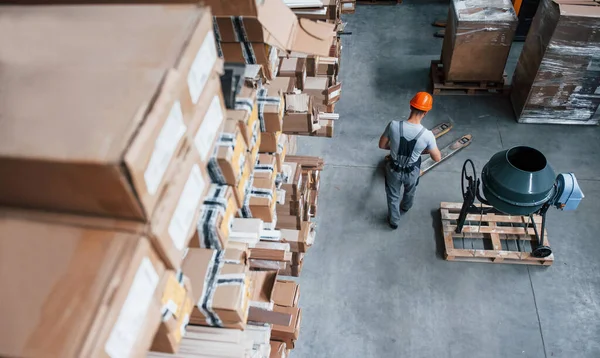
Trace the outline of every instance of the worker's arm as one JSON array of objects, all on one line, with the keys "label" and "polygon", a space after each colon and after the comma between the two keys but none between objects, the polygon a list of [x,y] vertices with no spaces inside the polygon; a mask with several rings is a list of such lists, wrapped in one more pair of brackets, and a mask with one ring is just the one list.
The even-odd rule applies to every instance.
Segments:
[{"label": "worker's arm", "polygon": [[437,148],[434,149],[426,150],[432,159],[436,162],[440,162],[441,160],[441,153],[439,149]]},{"label": "worker's arm", "polygon": [[380,149],[389,150],[390,148],[389,133],[388,135],[389,131],[390,124],[388,124],[385,129],[383,133],[380,138],[379,143],[379,147]]},{"label": "worker's arm", "polygon": [[380,137],[379,144],[379,148],[382,149],[388,150],[390,149],[390,145],[389,138],[384,134]]},{"label": "worker's arm", "polygon": [[422,154],[429,154],[432,159],[436,162],[440,162],[441,160],[441,153],[437,146],[437,144],[435,138],[431,132],[430,133],[431,135],[426,149],[424,150]]}]

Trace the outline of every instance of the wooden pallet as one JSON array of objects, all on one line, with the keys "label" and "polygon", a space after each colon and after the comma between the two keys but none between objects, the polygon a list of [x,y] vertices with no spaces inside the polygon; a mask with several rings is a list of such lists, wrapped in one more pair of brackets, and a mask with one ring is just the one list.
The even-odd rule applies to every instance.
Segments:
[{"label": "wooden pallet", "polygon": [[403,0],[357,0],[357,4],[368,5],[393,5],[402,4]]},{"label": "wooden pallet", "polygon": [[446,81],[444,78],[444,72],[442,63],[438,60],[431,60],[430,75],[433,93],[435,95],[509,95],[510,87],[505,85],[504,80],[500,82],[481,81],[477,82],[458,82]]},{"label": "wooden pallet", "polygon": [[[442,202],[440,208],[443,235],[444,239],[444,255],[446,260],[453,261],[467,261],[476,262],[522,264],[550,266],[554,260],[553,254],[544,258],[538,258],[531,255],[532,250],[537,248],[538,244],[533,227],[528,216],[508,215],[491,213],[477,214],[468,214],[461,234],[455,232],[456,226],[462,203],[454,203]],[[541,217],[535,214],[534,219],[538,232],[541,232]],[[546,231],[544,242],[549,246]],[[491,207],[483,205],[483,209]]]}]

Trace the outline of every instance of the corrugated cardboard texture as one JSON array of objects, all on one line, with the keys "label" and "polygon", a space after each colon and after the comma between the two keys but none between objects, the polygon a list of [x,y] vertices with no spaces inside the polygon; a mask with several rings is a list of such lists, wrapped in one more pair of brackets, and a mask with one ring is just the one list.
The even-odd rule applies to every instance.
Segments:
[{"label": "corrugated cardboard texture", "polygon": [[[104,355],[106,342],[109,350],[115,347],[114,342],[134,356],[140,355],[150,347],[151,341],[160,321],[160,294],[159,282],[165,268],[145,238],[130,233],[34,221],[24,216],[18,218],[3,212],[0,216],[0,284],[6,289],[0,290],[0,312],[3,318],[0,322],[0,356],[31,356],[86,357]],[[133,334],[133,340],[116,342],[111,332],[126,328]],[[128,312],[139,322],[133,322],[121,317],[121,310],[124,305],[133,310]],[[136,301],[140,309],[137,313],[126,300]],[[80,224],[85,224],[85,218],[81,218]]]},{"label": "corrugated cardboard texture", "polygon": [[[0,115],[3,119],[0,131],[0,174],[3,180],[0,190],[0,199],[3,204],[146,220],[151,214],[155,200],[142,205],[145,190],[143,174],[129,168],[146,167],[161,125],[153,124],[157,130],[147,128],[146,148],[137,148],[138,153],[147,153],[128,161],[124,159],[141,126],[148,125],[145,117],[152,108],[169,69],[178,65],[181,53],[200,18],[209,14],[192,5],[159,7],[153,6],[126,7],[110,6],[3,7],[0,17],[0,45],[3,49],[0,55],[3,70],[0,74]],[[130,182],[130,176],[136,176],[135,185]],[[182,109],[187,108],[182,97]]]},{"label": "corrugated cardboard texture", "polygon": [[453,0],[450,7],[441,58],[444,67],[445,81],[484,81],[501,82],[504,70],[518,21],[511,3],[507,0]]},{"label": "corrugated cardboard texture", "polygon": [[572,2],[542,0],[535,16],[516,68],[512,83],[511,100],[519,122],[531,123],[580,124],[587,125],[598,124],[597,110],[600,104],[600,33],[600,8],[597,3],[587,0],[578,1],[582,5],[572,5]]}]

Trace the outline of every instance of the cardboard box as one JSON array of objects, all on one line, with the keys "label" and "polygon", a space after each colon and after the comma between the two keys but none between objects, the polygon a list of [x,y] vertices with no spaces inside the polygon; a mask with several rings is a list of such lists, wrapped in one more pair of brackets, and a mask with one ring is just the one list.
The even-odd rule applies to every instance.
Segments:
[{"label": "cardboard box", "polygon": [[189,246],[209,249],[224,250],[227,246],[227,242],[232,221],[238,208],[234,197],[233,190],[230,186],[214,184],[212,184],[202,205],[201,214]]},{"label": "cardboard box", "polygon": [[306,60],[305,58],[292,58],[281,58],[279,64],[278,77],[282,77],[293,78],[296,80],[296,85],[300,90],[304,90],[305,82],[307,77]]},{"label": "cardboard box", "polygon": [[296,51],[305,53],[326,55],[335,33],[335,26],[330,24],[316,22],[305,19],[298,20],[295,14],[280,0],[267,0],[259,2],[252,0],[243,0],[232,3],[215,0],[209,0],[204,3],[210,7],[214,15],[218,17],[243,17],[245,26],[247,19],[253,18],[258,20],[263,28],[262,41],[276,47],[289,51]]},{"label": "cardboard box", "polygon": [[330,105],[336,103],[340,99],[341,93],[341,82],[329,87],[329,82],[327,78],[323,77],[308,77],[305,82],[304,88],[303,92],[309,95],[314,97],[314,102],[319,104]]},{"label": "cardboard box", "polygon": [[597,32],[597,28],[600,21],[600,10],[596,2],[585,0],[575,2],[563,0],[551,1],[543,0],[540,4],[527,37],[513,76],[510,98],[517,118],[520,123],[537,123],[595,125],[599,123],[597,114],[600,103],[600,79],[598,72],[600,68],[596,54],[600,46],[600,38]]},{"label": "cardboard box", "polygon": [[274,155],[264,153],[266,154],[259,154],[258,162],[254,169],[254,174],[253,185],[256,187],[270,187],[275,182],[277,174],[276,167],[276,159]]},{"label": "cardboard box", "polygon": [[251,171],[250,163],[247,161],[248,157],[247,153],[248,149],[246,145],[237,120],[233,119],[227,119],[222,133],[221,134],[214,153],[208,163],[208,171],[211,177],[212,182],[216,184],[227,185],[236,187],[242,178],[243,174]]},{"label": "cardboard box", "polygon": [[280,270],[279,274],[282,276],[300,277],[303,266],[303,261],[301,261],[300,264],[291,264],[287,265],[284,269]]},{"label": "cardboard box", "polygon": [[224,263],[222,254],[215,250],[195,248],[190,248],[184,261],[183,272],[189,277],[196,304],[192,312],[190,323],[196,325],[243,329],[246,324],[249,298],[246,292],[248,283],[247,274],[247,266],[236,264]]},{"label": "cardboard box", "polygon": [[[140,49],[132,45],[132,59],[116,57],[114,67],[97,64],[97,60],[87,58],[86,46],[81,44],[78,57],[74,54],[59,65],[55,65],[62,57],[53,46],[52,36],[46,33],[46,54],[42,51],[39,61],[45,58],[47,62],[38,64],[30,57],[28,66],[5,67],[10,71],[2,73],[3,97],[12,104],[2,108],[3,123],[10,128],[0,142],[0,171],[3,181],[0,191],[0,202],[4,205],[83,213],[140,220],[149,219],[170,179],[167,175],[185,143],[185,133],[190,129],[193,108],[184,98],[186,83],[175,70],[167,71],[175,60],[173,53],[147,67],[134,66],[129,63],[141,56]],[[28,46],[27,36],[33,44],[40,41],[28,31],[11,31],[11,36],[24,41],[19,46]],[[123,44],[106,40],[99,47],[121,49]],[[68,30],[77,26],[60,16]],[[65,32],[59,24],[55,24],[57,34]],[[35,107],[30,104],[30,98],[37,98]],[[128,44],[131,36],[125,36],[123,41]],[[25,77],[36,79],[31,81],[21,81]],[[83,18],[96,18],[82,9],[88,16]],[[31,20],[29,15],[21,14],[24,18]],[[62,7],[56,7],[60,15]],[[0,39],[6,48],[11,48]],[[153,58],[147,60],[152,64]]]},{"label": "cardboard box", "polygon": [[441,57],[446,81],[484,81],[499,82],[503,81],[504,70],[518,21],[510,0],[476,0],[468,2],[457,0],[453,0],[450,6]]},{"label": "cardboard box", "polygon": [[219,77],[217,73],[212,73],[208,79],[204,90],[198,99],[196,109],[192,127],[191,125],[192,138],[194,145],[200,157],[204,162],[208,162],[210,158],[214,153],[215,147],[219,138],[219,133],[223,130],[226,110],[224,106]]},{"label": "cardboard box", "polygon": [[203,164],[199,160],[195,150],[188,148],[184,161],[176,169],[178,174],[174,178],[162,197],[145,231],[152,241],[157,251],[170,269],[179,269],[183,255],[195,231],[195,224],[200,216],[200,209],[202,200],[206,194],[209,187],[210,180]]},{"label": "cardboard box", "polygon": [[285,342],[270,341],[270,353],[269,358],[285,358],[288,356]]},{"label": "cardboard box", "polygon": [[[224,253],[224,262],[229,263],[246,265],[247,263],[249,253],[248,248],[248,244],[239,242],[233,242],[231,236],[229,239],[228,246]],[[247,220],[246,218],[242,220]]]},{"label": "cardboard box", "polygon": [[269,93],[268,88],[263,88],[258,90],[257,98],[258,112],[258,116],[262,133],[263,132],[279,132],[282,130],[283,122],[283,118],[285,107],[283,94],[279,92],[273,92]]},{"label": "cardboard box", "polygon": [[[95,218],[39,214],[44,220],[36,220],[38,213],[15,215],[3,211],[0,215],[0,261],[5,273],[0,279],[2,287],[10,288],[21,287],[19,294],[10,289],[0,290],[2,322],[0,326],[0,356],[30,356],[81,357],[103,356],[136,357],[144,355],[150,347],[154,335],[160,323],[160,298],[164,289],[159,285],[166,268],[145,237],[121,230],[130,224]],[[115,222],[115,230],[96,227],[97,222]],[[55,223],[47,218],[57,218]]]},{"label": "cardboard box", "polygon": [[285,229],[281,229],[281,241],[290,244],[290,251],[304,253],[308,251],[314,240],[314,233],[312,232],[311,223],[307,222],[301,222],[301,230]]},{"label": "cardboard box", "polygon": [[170,271],[163,277],[165,288],[161,299],[162,309],[162,321],[155,336],[150,351],[168,353],[176,353],[178,349],[190,317],[193,307],[193,297],[189,280],[183,275]]},{"label": "cardboard box", "polygon": [[[249,187],[252,183],[252,179],[253,171],[249,169],[242,174],[241,179],[236,186],[232,187],[234,195],[234,198],[236,202],[236,207],[239,209],[244,206],[245,197]],[[250,159],[252,154],[250,153],[246,153],[246,161],[249,163],[254,162]]]},{"label": "cardboard box", "polygon": [[255,89],[247,86],[243,86],[236,99],[235,110],[227,110],[227,118],[234,119],[238,121],[244,139],[249,151],[253,151],[256,142],[254,135],[256,132],[257,136],[260,129],[260,125],[258,121],[257,92]]},{"label": "cardboard box", "polygon": [[252,307],[256,307],[272,311],[274,303],[273,299],[274,291],[277,280],[277,271],[252,271],[249,273],[250,277],[250,290],[251,294],[250,299],[250,304]]},{"label": "cardboard box", "polygon": [[285,133],[296,134],[301,134],[308,135],[319,128],[318,118],[316,115],[313,103],[313,98],[306,94],[286,94],[286,113],[284,117],[284,122],[283,127]]},{"label": "cardboard box", "polygon": [[301,228],[302,218],[297,216],[289,215],[283,215],[278,213],[277,218],[276,229],[280,230],[283,229],[291,229],[300,230]]},{"label": "cardboard box", "polygon": [[299,284],[294,281],[288,280],[283,280],[279,279],[275,284],[273,296],[273,299],[276,305],[286,307],[297,307],[300,294],[300,288]]},{"label": "cardboard box", "polygon": [[341,7],[341,13],[344,14],[350,14],[355,13],[356,9],[356,0],[342,0]]},{"label": "cardboard box", "polygon": [[292,93],[296,92],[298,90],[296,86],[296,81],[295,77],[277,77],[263,86],[266,88],[268,93],[279,93],[283,94]]},{"label": "cardboard box", "polygon": [[225,61],[227,62],[262,65],[264,71],[268,79],[272,79],[277,76],[278,62],[279,61],[276,48],[263,43],[237,42],[230,43],[222,42],[217,44],[217,50],[222,54]]},{"label": "cardboard box", "polygon": [[[259,153],[274,153],[278,151],[278,145],[279,139],[282,133],[280,132],[260,132],[261,141]],[[285,121],[284,124],[285,127]]]},{"label": "cardboard box", "polygon": [[261,219],[266,223],[270,223],[274,221],[276,213],[275,214],[276,200],[276,189],[274,181],[270,187],[265,187],[261,188],[257,187],[253,187],[250,193],[249,207],[253,217]]},{"label": "cardboard box", "polygon": [[286,307],[275,305],[274,310],[275,312],[279,312],[292,314],[292,320],[289,326],[276,325],[275,323],[272,327],[271,339],[279,341],[285,342],[288,348],[293,349],[296,340],[298,339],[302,315],[301,309],[297,307]]}]

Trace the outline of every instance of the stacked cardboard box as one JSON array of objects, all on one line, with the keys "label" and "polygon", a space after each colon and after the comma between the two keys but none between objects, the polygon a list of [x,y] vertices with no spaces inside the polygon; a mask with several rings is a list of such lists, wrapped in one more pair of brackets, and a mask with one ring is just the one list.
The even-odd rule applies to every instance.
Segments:
[{"label": "stacked cardboard box", "polygon": [[559,0],[551,1],[542,0],[538,8],[514,73],[512,84],[511,99],[518,121],[522,123],[538,123],[598,125],[597,111],[600,104],[600,93],[597,88],[600,84],[598,52],[600,48],[600,38],[597,31],[600,21],[600,5],[596,2],[587,0],[575,1]]},{"label": "stacked cardboard box", "polygon": [[206,165],[223,122],[223,104],[218,75],[220,65],[212,33],[212,17],[209,10],[195,5],[160,6],[142,5],[131,6],[95,5],[82,7],[56,6],[3,7],[1,27],[0,45],[7,50],[2,52],[2,93],[10,104],[1,108],[0,172],[3,178],[0,194],[2,205],[30,209],[16,214],[4,210],[1,228],[2,262],[10,267],[29,267],[15,272],[4,285],[21,288],[27,282],[26,300],[2,296],[3,322],[14,334],[2,334],[8,340],[0,345],[0,355],[17,356],[140,356],[151,347],[165,351],[175,351],[188,315],[193,287],[176,289],[172,280],[173,270],[179,269],[187,246],[193,237],[209,182]]},{"label": "stacked cardboard box", "polygon": [[504,70],[518,21],[510,0],[452,0],[450,6],[441,57],[445,81],[467,82],[472,81],[486,81],[499,83],[503,82]]},{"label": "stacked cardboard box", "polygon": [[[304,254],[314,239],[314,217],[318,187],[319,159],[286,157],[296,149],[295,137],[283,133],[285,108],[290,104],[290,113],[307,104],[312,115],[337,96],[320,89],[326,81],[280,64],[279,50],[326,57],[335,46],[334,25],[298,18],[279,0],[228,3],[213,0],[213,10],[194,4],[164,5],[4,6],[0,26],[0,60],[7,69],[0,73],[0,82],[7,105],[0,109],[3,120],[0,135],[0,205],[0,263],[16,269],[14,275],[0,278],[1,285],[22,289],[20,294],[0,293],[2,319],[0,341],[0,356],[50,356],[72,357],[106,355],[122,357],[148,356],[196,356],[265,357],[294,348],[300,324],[300,309],[276,304],[275,291],[277,274],[299,275]],[[290,164],[294,164],[305,185],[286,191]],[[290,216],[299,219],[297,226],[280,229],[278,214],[283,212],[283,227]],[[221,57],[230,62],[254,62],[246,67],[224,66]],[[306,93],[300,94],[289,81],[299,81]],[[274,77],[279,68],[290,77]]]}]

